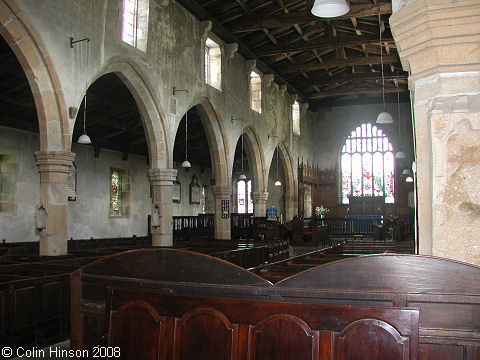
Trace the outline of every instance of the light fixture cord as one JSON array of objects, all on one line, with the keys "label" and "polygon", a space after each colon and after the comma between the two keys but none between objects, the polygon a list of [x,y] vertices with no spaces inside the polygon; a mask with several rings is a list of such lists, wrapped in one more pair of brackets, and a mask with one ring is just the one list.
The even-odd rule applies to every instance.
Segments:
[{"label": "light fixture cord", "polygon": [[379,42],[380,48],[381,67],[382,83],[382,95],[383,105],[385,109],[385,101],[384,82],[384,76],[383,61],[383,57],[382,52],[383,54],[382,47],[383,49],[382,42],[382,35],[381,22],[381,18],[380,14],[378,15],[379,21],[379,32],[380,44]]},{"label": "light fixture cord", "polygon": [[88,70],[89,52],[89,40],[87,40],[86,49],[86,54],[85,73],[85,87],[84,102],[83,127],[83,132],[85,135],[86,131],[86,118],[87,98],[87,78],[88,78],[87,74]]},{"label": "light fixture cord", "polygon": [[276,153],[277,157],[276,155],[277,159],[276,163],[277,171],[277,181],[279,180],[278,173],[278,154],[279,150],[277,145]]},{"label": "light fixture cord", "polygon": [[188,125],[188,109],[185,116],[186,117],[185,130],[186,139],[185,147],[185,151],[186,155],[185,158],[187,161],[188,157]]},{"label": "light fixture cord", "polygon": [[244,166],[243,168],[244,156],[243,158],[244,145],[243,140],[244,142],[243,136],[243,132],[242,130],[241,145],[241,171],[243,175],[244,171]]},{"label": "light fixture cord", "polygon": [[399,85],[398,78],[396,83],[397,91],[397,108],[399,120],[399,132],[400,142],[402,145],[403,141],[403,138],[401,132],[401,119],[400,112],[399,95]]}]

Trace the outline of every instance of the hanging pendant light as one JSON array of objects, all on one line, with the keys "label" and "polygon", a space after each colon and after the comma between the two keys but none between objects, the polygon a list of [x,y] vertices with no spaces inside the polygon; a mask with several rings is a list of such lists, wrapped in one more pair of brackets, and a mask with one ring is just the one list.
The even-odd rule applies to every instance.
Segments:
[{"label": "hanging pendant light", "polygon": [[91,140],[86,131],[86,120],[87,98],[87,76],[89,48],[89,41],[87,41],[86,59],[85,70],[85,89],[84,102],[83,123],[83,131],[82,135],[78,138],[77,143],[82,144],[91,144]]},{"label": "hanging pendant light", "polygon": [[413,177],[411,176],[409,176],[404,180],[408,183],[412,183],[413,181]]},{"label": "hanging pendant light", "polygon": [[403,170],[402,174],[405,175],[412,175],[412,171],[411,173],[410,169],[407,168]]},{"label": "hanging pendant light", "polygon": [[245,174],[244,173],[244,166],[243,168],[244,162],[244,158],[243,154],[244,150],[243,136],[243,132],[242,131],[241,140],[241,173],[239,177],[239,180],[246,180],[247,178]]},{"label": "hanging pendant light", "polygon": [[393,118],[392,116],[387,110],[385,102],[384,74],[383,63],[383,54],[382,56],[383,50],[382,39],[381,18],[379,13],[379,25],[380,51],[381,49],[380,56],[381,64],[382,86],[382,97],[383,107],[382,111],[378,116],[376,122],[376,123],[381,124],[388,124],[393,123]]},{"label": "hanging pendant light", "polygon": [[89,136],[87,135],[85,126],[86,120],[86,95],[85,93],[84,100],[84,107],[83,126],[83,134],[78,138],[77,143],[82,144],[91,144],[91,140]]},{"label": "hanging pendant light", "polygon": [[314,4],[311,10],[311,12],[314,16],[321,17],[329,18],[341,16],[345,14],[351,9],[345,0],[315,0]]},{"label": "hanging pendant light", "polygon": [[188,160],[188,145],[187,147],[188,141],[188,109],[185,116],[185,160],[182,162],[181,167],[184,168],[191,168],[191,164]]},{"label": "hanging pendant light", "polygon": [[273,184],[276,186],[281,186],[282,184],[279,178],[278,171],[278,154],[279,150],[277,146],[276,153],[276,170],[277,174],[276,178],[277,178],[276,182]]}]

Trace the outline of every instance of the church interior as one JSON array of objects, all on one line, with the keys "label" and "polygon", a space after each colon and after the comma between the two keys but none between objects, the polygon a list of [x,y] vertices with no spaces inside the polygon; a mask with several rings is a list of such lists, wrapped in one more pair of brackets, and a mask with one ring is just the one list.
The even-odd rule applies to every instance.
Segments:
[{"label": "church interior", "polygon": [[91,356],[151,359],[480,359],[480,241],[476,232],[480,223],[480,70],[480,2],[474,0],[88,0],[0,0],[0,346],[4,358],[82,358]]}]

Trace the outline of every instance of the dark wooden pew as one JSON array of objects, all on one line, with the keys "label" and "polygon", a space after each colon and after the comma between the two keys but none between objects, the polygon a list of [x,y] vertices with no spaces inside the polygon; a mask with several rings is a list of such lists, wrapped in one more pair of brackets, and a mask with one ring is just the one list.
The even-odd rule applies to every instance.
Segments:
[{"label": "dark wooden pew", "polygon": [[[70,291],[69,274],[79,268],[108,255],[140,248],[152,248],[148,237],[133,237],[126,238],[90,239],[68,240],[69,255],[56,257],[41,257],[31,252],[30,249],[38,248],[38,244],[3,244],[2,249],[8,249],[0,254],[0,345],[15,347],[41,347],[68,339],[70,334],[70,314],[69,309]],[[257,266],[268,261],[274,261],[288,257],[288,242],[237,242],[215,241],[206,242],[201,240],[193,245],[193,249],[230,261],[245,268]]]},{"label": "dark wooden pew", "polygon": [[[222,323],[233,325],[238,323],[230,320],[230,314],[224,314],[223,299],[249,299],[240,311],[248,325],[258,300],[272,300],[276,302],[319,304],[329,304],[342,306],[379,307],[388,309],[412,307],[419,309],[419,359],[451,359],[478,360],[480,356],[480,323],[477,318],[480,311],[480,268],[446,259],[426,256],[395,254],[360,256],[333,262],[307,270],[278,282],[274,285],[256,275],[223,261],[208,256],[177,250],[160,249],[156,250],[141,250],[113,255],[79,269],[71,275],[72,347],[76,349],[89,348],[97,344],[108,329],[106,322],[106,308],[119,310],[130,300],[123,295],[107,303],[107,288],[119,288],[128,289],[144,299],[150,299],[150,292],[166,294],[178,294],[216,298],[211,303]],[[175,326],[195,317],[187,315],[190,311],[186,306],[177,311],[171,308],[162,317],[167,325],[166,332],[162,332],[168,339]],[[314,339],[332,339],[332,335],[322,336],[324,329],[313,327],[308,319],[302,319],[299,312],[300,319],[309,326],[303,330]],[[172,342],[167,342],[162,351],[170,351]],[[248,326],[242,341],[249,342]],[[277,323],[279,328],[292,325],[288,322]],[[350,359],[364,358],[360,355],[352,354]],[[143,341],[145,332],[137,338]],[[171,321],[173,315],[180,320]],[[153,304],[152,309],[158,308]]]},{"label": "dark wooden pew", "polygon": [[114,288],[109,290],[106,310],[109,348],[116,349],[123,359],[138,358],[144,360],[171,359],[186,360],[268,359],[272,360],[293,359],[330,359],[334,360],[359,359],[403,359],[416,360],[418,356],[418,310],[377,307],[313,304],[172,294],[167,294],[151,290]]}]

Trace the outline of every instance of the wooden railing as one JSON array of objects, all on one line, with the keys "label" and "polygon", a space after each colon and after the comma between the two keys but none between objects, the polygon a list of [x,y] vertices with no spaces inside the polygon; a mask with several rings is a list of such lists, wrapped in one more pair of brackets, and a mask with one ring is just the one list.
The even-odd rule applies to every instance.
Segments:
[{"label": "wooden railing", "polygon": [[254,214],[247,214],[231,213],[231,240],[248,239],[254,239]]},{"label": "wooden railing", "polygon": [[214,218],[213,214],[201,214],[197,216],[175,216],[172,218],[173,228],[173,240],[174,244],[181,242],[192,242],[204,239],[213,239],[214,231]]},{"label": "wooden railing", "polygon": [[[365,216],[359,216],[354,218],[327,218],[323,220],[329,227],[332,235],[342,236],[363,235],[373,235],[378,227],[382,228],[383,233],[388,234],[391,221],[391,219]],[[402,238],[413,234],[414,225],[413,218],[407,216],[394,218],[394,224],[395,230]]]}]

